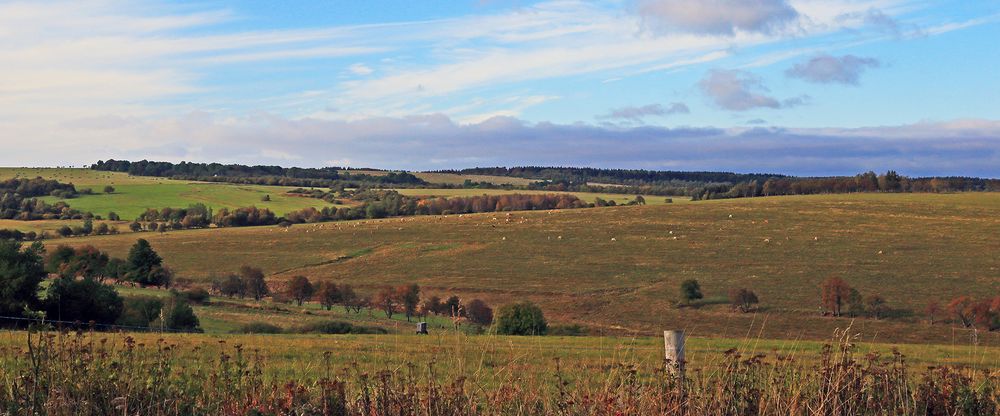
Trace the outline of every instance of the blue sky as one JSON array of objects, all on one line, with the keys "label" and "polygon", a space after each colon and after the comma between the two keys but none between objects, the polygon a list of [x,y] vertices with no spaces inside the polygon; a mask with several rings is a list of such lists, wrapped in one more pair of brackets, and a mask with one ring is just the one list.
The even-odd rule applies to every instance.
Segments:
[{"label": "blue sky", "polygon": [[392,1],[184,2],[97,0],[81,2],[0,2],[0,141],[9,151],[0,154],[1,165],[80,165],[107,158],[240,162],[308,166],[341,165],[412,169],[534,164],[769,172],[811,175],[852,174],[865,170],[896,169],[912,175],[1000,175],[1000,46],[1000,3],[993,1],[822,0]]}]

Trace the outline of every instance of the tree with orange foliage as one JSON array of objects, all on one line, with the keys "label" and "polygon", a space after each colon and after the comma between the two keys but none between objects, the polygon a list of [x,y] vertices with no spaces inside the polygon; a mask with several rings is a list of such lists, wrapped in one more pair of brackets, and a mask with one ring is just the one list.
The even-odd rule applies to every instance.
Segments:
[{"label": "tree with orange foliage", "polygon": [[947,307],[949,314],[958,319],[964,327],[968,328],[973,326],[975,322],[975,315],[976,311],[974,307],[975,302],[968,296],[959,296],[950,301]]},{"label": "tree with orange foliage", "polygon": [[383,311],[386,315],[386,317],[391,319],[393,315],[397,310],[398,299],[397,298],[397,293],[392,288],[386,287],[376,293],[376,294],[372,300],[372,305]]},{"label": "tree with orange foliage", "polygon": [[822,295],[821,300],[824,307],[831,312],[833,316],[841,316],[843,306],[851,292],[851,287],[842,279],[838,277],[831,277],[824,281],[822,285]]},{"label": "tree with orange foliage", "polygon": [[940,305],[937,301],[930,301],[927,305],[924,311],[928,319],[930,324],[935,324],[935,317],[940,316],[942,311]]}]

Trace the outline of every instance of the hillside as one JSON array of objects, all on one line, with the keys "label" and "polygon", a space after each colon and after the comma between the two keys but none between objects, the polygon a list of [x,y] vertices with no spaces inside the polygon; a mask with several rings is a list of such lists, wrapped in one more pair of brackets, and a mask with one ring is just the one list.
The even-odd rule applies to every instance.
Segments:
[{"label": "hillside", "polygon": [[[1000,259],[983,250],[1000,246],[1000,221],[994,214],[1000,206],[1000,193],[962,194],[865,194],[741,199],[684,204],[498,214],[403,218],[294,226],[287,231],[273,227],[179,231],[162,234],[142,234],[178,273],[207,283],[211,276],[234,271],[243,264],[261,266],[275,285],[296,274],[351,283],[369,291],[386,284],[417,283],[428,293],[453,293],[484,298],[493,305],[526,298],[537,302],[558,322],[578,322],[599,332],[652,334],[666,327],[682,326],[699,336],[743,337],[750,331],[766,338],[827,339],[835,328],[850,326],[851,320],[819,316],[819,284],[826,277],[839,276],[865,294],[878,293],[886,298],[896,317],[882,320],[857,319],[851,327],[869,339],[897,342],[967,342],[967,334],[948,325],[923,324],[922,308],[932,299],[945,303],[957,295],[992,296],[1000,292]],[[761,297],[762,309],[757,315],[730,313],[723,300],[730,288],[750,287]],[[123,257],[137,234],[56,240],[51,243],[91,244]],[[707,299],[698,308],[677,308],[679,282],[692,278],[699,280]],[[984,334],[979,340],[997,345],[997,334]]]}]

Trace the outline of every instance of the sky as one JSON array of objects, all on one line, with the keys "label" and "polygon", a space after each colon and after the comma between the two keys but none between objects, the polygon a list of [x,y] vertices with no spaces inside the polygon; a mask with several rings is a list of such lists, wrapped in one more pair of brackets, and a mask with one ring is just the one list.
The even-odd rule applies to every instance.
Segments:
[{"label": "sky", "polygon": [[489,166],[542,165],[780,173],[798,175],[844,175],[892,169],[913,176],[947,175],[1000,177],[1000,2],[993,0],[660,0],[242,1],[0,1],[0,166],[79,166],[110,158],[305,166],[341,166],[425,170]]}]

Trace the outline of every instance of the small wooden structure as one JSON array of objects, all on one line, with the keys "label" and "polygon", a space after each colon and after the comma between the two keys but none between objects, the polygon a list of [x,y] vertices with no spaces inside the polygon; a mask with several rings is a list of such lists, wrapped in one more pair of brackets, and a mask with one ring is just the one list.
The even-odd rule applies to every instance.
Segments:
[{"label": "small wooden structure", "polygon": [[428,333],[427,327],[427,323],[425,322],[418,322],[417,325],[416,334],[420,334],[427,335]]}]

